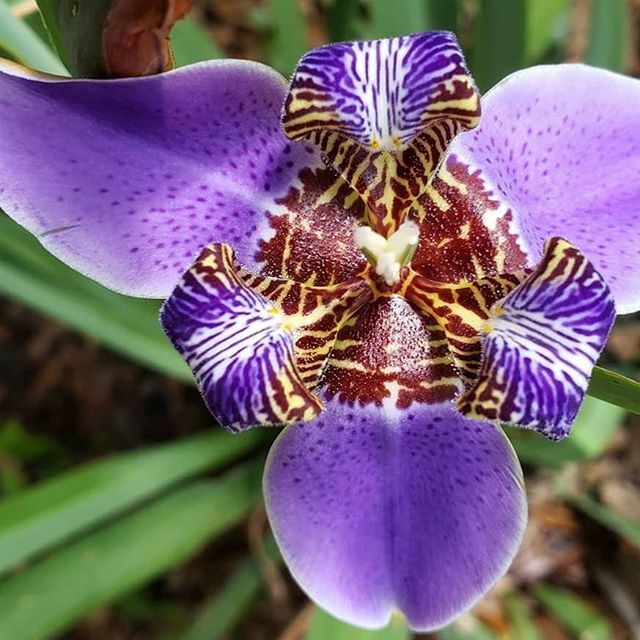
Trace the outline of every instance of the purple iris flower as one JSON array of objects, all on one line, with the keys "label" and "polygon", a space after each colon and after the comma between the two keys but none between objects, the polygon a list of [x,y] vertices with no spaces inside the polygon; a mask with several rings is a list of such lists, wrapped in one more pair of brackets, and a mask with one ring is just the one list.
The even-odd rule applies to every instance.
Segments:
[{"label": "purple iris flower", "polygon": [[640,310],[640,82],[582,65],[542,66],[514,73],[480,100],[453,34],[436,32],[388,40],[338,44],[311,51],[302,59],[289,86],[276,72],[250,61],[207,62],[153,77],[108,81],[53,79],[2,62],[0,77],[0,206],[62,260],[112,289],[131,295],[168,298],[160,318],[169,338],[190,365],[209,409],[222,425],[236,432],[257,425],[287,425],[271,450],[263,482],[269,518],[290,571],[310,597],[338,617],[365,627],[381,627],[398,608],[416,631],[438,628],[472,605],[506,570],[518,547],[526,522],[526,503],[520,466],[499,424],[517,424],[558,440],[568,434],[616,314]]}]

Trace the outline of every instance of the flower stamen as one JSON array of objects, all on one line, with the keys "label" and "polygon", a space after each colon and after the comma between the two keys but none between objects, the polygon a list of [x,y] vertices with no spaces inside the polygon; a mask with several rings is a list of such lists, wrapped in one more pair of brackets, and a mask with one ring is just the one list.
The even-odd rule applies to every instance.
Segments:
[{"label": "flower stamen", "polygon": [[419,226],[414,222],[407,219],[388,239],[377,233],[367,226],[358,227],[354,233],[355,241],[368,260],[376,268],[376,273],[384,279],[387,285],[391,286],[399,281],[401,268],[410,262],[413,257],[419,241]]}]

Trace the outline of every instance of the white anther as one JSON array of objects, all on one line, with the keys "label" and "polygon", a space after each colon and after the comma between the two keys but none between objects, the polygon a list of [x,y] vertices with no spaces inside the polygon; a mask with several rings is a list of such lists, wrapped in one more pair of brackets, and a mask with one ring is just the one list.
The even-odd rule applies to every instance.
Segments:
[{"label": "white anther", "polygon": [[401,268],[407,263],[419,241],[419,226],[411,221],[405,221],[388,239],[367,227],[358,227],[354,234],[356,244],[361,249],[376,268],[376,273],[384,279],[387,285],[391,286],[399,280]]}]

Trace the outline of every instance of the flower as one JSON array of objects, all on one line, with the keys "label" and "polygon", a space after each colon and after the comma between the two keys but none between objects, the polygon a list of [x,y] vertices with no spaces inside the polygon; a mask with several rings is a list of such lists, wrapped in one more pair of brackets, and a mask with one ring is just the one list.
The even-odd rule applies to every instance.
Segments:
[{"label": "flower", "polygon": [[640,86],[636,80],[580,65],[541,66],[513,74],[480,100],[453,34],[436,32],[388,40],[330,45],[305,54],[290,84],[261,64],[237,61],[211,62],[148,78],[106,81],[47,78],[3,62],[0,75],[0,205],[63,261],[109,287],[129,295],[167,297],[161,320],[170,339],[190,365],[209,408],[222,424],[235,432],[256,425],[286,425],[270,453],[263,484],[270,520],[288,567],[306,592],[334,615],[364,627],[380,627],[399,608],[417,631],[439,627],[473,604],[509,566],[527,521],[521,470],[499,423],[517,424],[556,439],[567,436],[615,314],[640,309],[640,265],[637,242],[640,219]]}]

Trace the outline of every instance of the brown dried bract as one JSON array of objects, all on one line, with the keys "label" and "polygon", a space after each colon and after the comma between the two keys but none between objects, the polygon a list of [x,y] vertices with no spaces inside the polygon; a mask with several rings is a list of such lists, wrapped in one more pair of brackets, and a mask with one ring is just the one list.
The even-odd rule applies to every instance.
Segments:
[{"label": "brown dried bract", "polygon": [[113,77],[125,77],[151,75],[170,69],[174,66],[168,40],[170,31],[176,21],[183,17],[191,9],[192,0],[115,0],[106,17],[103,30],[103,53],[108,76]]}]

